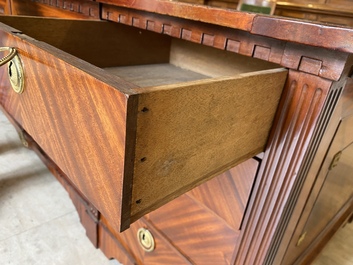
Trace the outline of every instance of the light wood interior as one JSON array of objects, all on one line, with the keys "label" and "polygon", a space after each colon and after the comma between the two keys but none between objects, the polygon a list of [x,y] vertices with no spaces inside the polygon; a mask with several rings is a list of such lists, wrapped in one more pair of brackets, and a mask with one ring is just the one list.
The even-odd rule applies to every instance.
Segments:
[{"label": "light wood interior", "polygon": [[215,176],[263,151],[264,151],[268,136],[287,74],[286,69],[274,69],[242,74],[229,77],[222,77],[177,84],[141,89],[142,93],[139,97],[139,113],[137,117],[137,129],[131,216],[132,221],[136,220],[148,212],[160,206]]},{"label": "light wood interior", "polygon": [[106,70],[110,73],[123,78],[139,86],[156,86],[204,79],[211,77],[231,76],[242,73],[271,69],[276,68],[276,65],[257,59],[249,59],[248,57],[194,43],[172,38],[166,35],[159,34],[112,22],[72,20],[24,17],[17,19],[11,17],[1,16],[0,21],[17,29],[23,34],[52,45],[59,49]]},{"label": "light wood interior", "polygon": [[210,77],[189,70],[183,69],[167,63],[168,64],[159,64],[141,65],[121,67],[115,67],[105,68],[106,71],[112,74],[120,77],[139,86],[144,87],[156,86],[172,84],[190,81],[205,79]]},{"label": "light wood interior", "polygon": [[155,64],[113,67],[105,68],[105,70],[126,80],[143,87],[157,86],[199,80],[210,78],[218,78],[224,76],[233,76],[244,73],[272,69],[277,67],[276,65],[268,62],[256,59],[250,59],[244,56],[229,52],[177,39],[171,39],[169,63]]}]

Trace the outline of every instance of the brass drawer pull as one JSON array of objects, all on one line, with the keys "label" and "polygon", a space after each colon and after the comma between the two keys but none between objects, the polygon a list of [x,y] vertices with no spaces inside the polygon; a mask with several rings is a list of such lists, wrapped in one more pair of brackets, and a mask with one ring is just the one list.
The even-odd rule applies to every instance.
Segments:
[{"label": "brass drawer pull", "polygon": [[0,52],[9,51],[9,53],[7,55],[0,59],[0,66],[1,66],[9,62],[16,56],[17,52],[15,48],[9,47],[0,47]]},{"label": "brass drawer pull", "polygon": [[140,228],[137,233],[137,238],[139,243],[143,250],[147,252],[151,252],[154,250],[155,246],[155,242],[153,237],[150,231],[144,228]]},{"label": "brass drawer pull", "polygon": [[20,59],[15,48],[9,47],[0,47],[0,52],[6,51],[10,51],[7,55],[0,59],[0,66],[4,65],[4,64],[8,63],[8,74],[12,88],[16,93],[20,94],[23,92],[24,88],[24,74],[22,64]]}]

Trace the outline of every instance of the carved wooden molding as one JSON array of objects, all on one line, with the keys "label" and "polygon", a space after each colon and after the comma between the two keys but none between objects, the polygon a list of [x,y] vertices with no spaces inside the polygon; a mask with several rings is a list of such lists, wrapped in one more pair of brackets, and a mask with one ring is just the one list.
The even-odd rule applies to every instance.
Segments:
[{"label": "carved wooden molding", "polygon": [[95,2],[91,1],[79,0],[30,0],[33,2],[39,3],[47,5],[61,9],[85,15],[85,16],[94,18],[98,19],[100,15],[100,13],[99,4]]},{"label": "carved wooden molding", "polygon": [[250,210],[247,215],[245,221],[246,226],[243,232],[243,237],[235,264],[262,264],[269,250],[270,243],[274,237],[277,226],[280,224],[281,217],[292,190],[299,171],[301,166],[305,160],[305,155],[308,149],[312,139],[316,125],[332,82],[308,74],[295,71],[290,71],[282,99],[279,109],[281,110],[277,115],[273,129],[258,177],[258,181],[255,186],[254,191],[255,195],[250,203]]},{"label": "carved wooden molding", "polygon": [[[339,124],[342,117],[352,114],[352,107],[348,107],[352,104],[352,88],[350,78],[345,86],[345,79],[334,84],[330,91],[323,111],[321,114],[320,122],[317,128],[311,150],[307,155],[308,157],[307,162],[312,158],[312,163],[307,163],[303,167],[296,184],[297,189],[291,196],[291,203],[289,203],[287,208],[291,209],[291,215],[282,220],[282,227],[286,227],[286,233],[277,243],[276,250],[277,254],[273,264],[281,263],[292,264],[293,260],[288,257],[298,256],[307,245],[302,244],[300,248],[296,247],[297,240],[303,232],[303,227],[310,213],[316,197],[320,190],[324,180],[318,173],[321,168],[328,167],[331,161],[327,161],[323,162],[327,155],[327,151],[330,146]],[[352,65],[352,57],[346,64]],[[347,68],[344,75],[348,75],[347,74]]]},{"label": "carved wooden molding", "polygon": [[219,26],[172,17],[114,6],[103,5],[102,10],[102,19],[120,23],[127,25],[132,26],[177,38],[233,52],[248,56],[265,60],[276,63],[280,63],[282,59],[282,55],[285,47],[283,43],[272,39],[261,37],[259,38],[244,31],[224,28]]},{"label": "carved wooden molding", "polygon": [[342,52],[320,48],[313,49],[310,47],[278,40],[262,36],[255,35],[245,31],[222,27],[215,25],[173,17],[115,6],[102,5],[102,19],[140,28],[146,30],[197,43],[259,59],[279,64],[285,67],[336,81],[340,79],[343,68],[344,69],[348,54]]}]

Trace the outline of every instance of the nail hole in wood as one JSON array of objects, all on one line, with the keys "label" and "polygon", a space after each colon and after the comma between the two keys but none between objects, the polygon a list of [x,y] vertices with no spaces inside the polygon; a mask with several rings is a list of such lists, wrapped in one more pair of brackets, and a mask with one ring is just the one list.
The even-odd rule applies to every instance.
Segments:
[{"label": "nail hole in wood", "polygon": [[140,204],[141,203],[141,199],[140,199],[136,201],[136,204]]},{"label": "nail hole in wood", "polygon": [[141,162],[145,162],[147,159],[148,158],[144,157],[140,159]]},{"label": "nail hole in wood", "polygon": [[145,107],[140,111],[144,112],[148,112],[149,110],[149,109]]}]

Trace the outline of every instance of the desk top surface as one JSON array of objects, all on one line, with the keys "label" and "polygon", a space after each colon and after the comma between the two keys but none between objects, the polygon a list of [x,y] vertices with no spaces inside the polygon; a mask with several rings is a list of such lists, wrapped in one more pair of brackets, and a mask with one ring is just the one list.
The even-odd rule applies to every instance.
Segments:
[{"label": "desk top surface", "polygon": [[235,29],[243,30],[252,34],[264,36],[276,39],[318,47],[352,53],[353,51],[353,28],[329,24],[318,23],[282,17],[243,12],[229,9],[224,9],[207,6],[172,1],[160,0],[99,0],[99,2],[113,5],[171,16],[213,24]]}]

